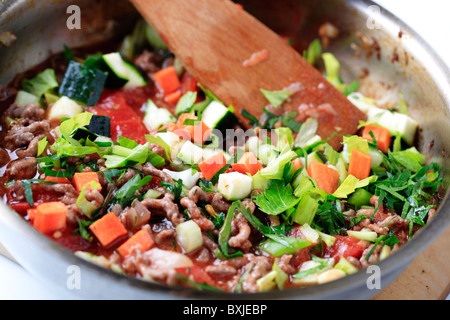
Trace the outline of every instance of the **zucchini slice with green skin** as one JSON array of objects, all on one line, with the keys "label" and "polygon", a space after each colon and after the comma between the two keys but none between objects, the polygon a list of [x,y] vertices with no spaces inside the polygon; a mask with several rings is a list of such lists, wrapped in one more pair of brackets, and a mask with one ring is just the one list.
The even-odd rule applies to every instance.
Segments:
[{"label": "zucchini slice with green skin", "polygon": [[72,138],[77,139],[75,140],[85,139],[89,138],[92,142],[99,136],[111,138],[111,124],[110,117],[104,116],[93,115],[90,121],[89,125],[76,129],[74,133],[72,134]]},{"label": "zucchini slice with green skin", "polygon": [[115,52],[113,53],[106,54],[102,56],[102,59],[109,68],[116,78],[121,79],[125,79],[127,80],[124,86],[127,88],[137,87],[146,85],[146,81],[139,72],[136,67],[124,60],[122,58],[119,53]]},{"label": "zucchini slice with green skin", "polygon": [[92,106],[96,104],[103,90],[108,75],[96,68],[90,67],[72,60],[70,61],[59,89],[59,93],[61,96],[65,96],[87,106]]},{"label": "zucchini slice with green skin", "polygon": [[217,129],[222,131],[228,129],[232,128],[237,122],[237,118],[233,112],[232,112],[220,102],[214,100],[203,110],[202,115],[202,119],[207,126],[211,129]]},{"label": "zucchini slice with green skin", "polygon": [[97,68],[103,71],[108,73],[108,77],[105,86],[111,89],[117,89],[123,87],[131,88],[134,87],[145,86],[146,82],[136,67],[124,60],[118,52],[112,52],[114,53],[103,54],[99,59],[90,58],[85,61],[85,65],[92,66]]},{"label": "zucchini slice with green skin", "polygon": [[88,130],[100,136],[111,137],[111,121],[110,117],[106,116],[93,115],[90,122],[86,127]]}]

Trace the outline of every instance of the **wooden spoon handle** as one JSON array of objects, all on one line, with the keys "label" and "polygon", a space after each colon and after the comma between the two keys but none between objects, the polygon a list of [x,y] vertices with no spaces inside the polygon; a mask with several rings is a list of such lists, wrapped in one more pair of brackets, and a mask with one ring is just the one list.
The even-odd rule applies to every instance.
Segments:
[{"label": "wooden spoon handle", "polygon": [[[344,135],[355,133],[359,120],[364,119],[364,115],[340,92],[333,87],[324,77],[278,35],[229,0],[131,0],[140,13],[155,29],[171,50],[180,60],[193,77],[211,91],[227,105],[234,105],[236,114],[244,124],[249,121],[241,115],[241,110],[245,109],[258,118],[263,112],[262,107],[269,104],[259,89],[272,90],[280,90],[293,84],[297,84],[302,88],[285,103],[274,111],[278,114],[289,111],[301,111],[299,117],[312,116],[318,117],[319,123],[318,134],[325,138],[337,131]],[[340,138],[336,137],[329,143],[336,149],[340,149]],[[260,53],[264,58],[255,64],[251,57]]]}]

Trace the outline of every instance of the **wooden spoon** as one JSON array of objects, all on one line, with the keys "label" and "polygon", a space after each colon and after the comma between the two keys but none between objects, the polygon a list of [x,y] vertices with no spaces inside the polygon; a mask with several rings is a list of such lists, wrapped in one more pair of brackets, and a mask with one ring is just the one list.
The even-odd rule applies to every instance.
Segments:
[{"label": "wooden spoon", "polygon": [[[283,104],[272,112],[278,115],[290,111],[300,111],[299,118],[311,115],[319,118],[318,134],[325,139],[337,131],[343,135],[356,133],[359,121],[365,118],[364,114],[358,109],[340,92],[336,89],[313,67],[278,35],[229,0],[130,0],[150,25],[157,31],[170,49],[180,60],[188,72],[199,82],[214,93],[224,104],[234,106],[236,114],[244,125],[249,120],[241,115],[242,108],[258,118],[263,114],[262,108],[269,104],[260,90],[280,90],[295,84],[302,87]],[[334,149],[340,149],[341,134],[328,141]]]}]

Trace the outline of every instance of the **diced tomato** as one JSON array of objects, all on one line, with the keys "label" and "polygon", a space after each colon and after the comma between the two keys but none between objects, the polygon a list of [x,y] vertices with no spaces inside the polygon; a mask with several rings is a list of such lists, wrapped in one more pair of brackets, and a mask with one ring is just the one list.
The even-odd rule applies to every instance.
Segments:
[{"label": "diced tomato", "polygon": [[145,134],[148,134],[148,131],[140,121],[134,120],[127,121],[118,121],[111,125],[111,139],[118,142],[118,137],[121,136],[126,138],[131,139],[141,144],[146,143]]},{"label": "diced tomato", "polygon": [[196,79],[194,79],[190,73],[186,72],[182,75],[181,80],[181,90],[182,94],[184,94],[189,91],[196,92],[197,90],[197,83]]},{"label": "diced tomato", "polygon": [[119,90],[113,91],[105,90],[96,106],[89,108],[89,112],[98,115],[107,116],[111,118],[111,138],[117,142],[119,135],[136,141],[141,144],[146,142],[144,135],[148,133],[148,132],[143,124],[140,116],[128,105],[125,93]]},{"label": "diced tomato", "polygon": [[350,236],[342,236],[336,235],[336,240],[333,246],[329,247],[325,247],[324,253],[324,257],[329,258],[327,257],[332,257],[336,259],[336,264],[340,256],[342,256],[346,258],[350,256],[354,257],[359,259],[362,255],[364,248],[358,245],[359,240]]},{"label": "diced tomato", "polygon": [[192,275],[194,281],[198,282],[203,284],[214,285],[214,280],[200,267],[196,265],[194,265],[191,267],[176,268],[175,270],[185,276],[189,277]]},{"label": "diced tomato", "polygon": [[125,92],[126,102],[132,109],[139,113],[140,110],[144,104],[146,104],[149,98],[153,98],[153,92],[151,88],[151,86],[143,86],[145,87],[126,88],[122,90]]},{"label": "diced tomato", "polygon": [[26,213],[27,211],[27,210],[31,209],[30,205],[26,202],[22,202],[18,203],[10,204],[10,207],[15,211],[19,213]]},{"label": "diced tomato", "polygon": [[111,122],[112,124],[125,119],[127,120],[131,120],[135,119],[140,121],[140,117],[138,115],[127,103],[126,97],[124,92],[119,90],[113,91],[104,90],[96,106],[89,108],[89,112],[98,115],[107,116],[111,118]]},{"label": "diced tomato", "polygon": [[312,259],[312,256],[310,251],[310,247],[308,247],[303,249],[302,249],[295,254],[292,260],[292,264],[293,264],[295,268],[299,268],[303,263],[303,262],[308,261]]}]

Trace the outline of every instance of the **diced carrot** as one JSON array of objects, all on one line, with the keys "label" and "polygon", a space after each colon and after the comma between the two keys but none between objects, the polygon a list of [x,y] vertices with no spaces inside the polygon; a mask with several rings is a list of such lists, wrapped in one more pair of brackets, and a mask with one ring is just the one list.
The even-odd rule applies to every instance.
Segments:
[{"label": "diced carrot", "polygon": [[181,84],[179,78],[173,66],[172,66],[165,68],[153,74],[153,79],[158,87],[160,89],[163,91],[165,96],[176,91],[181,88]]},{"label": "diced carrot", "polygon": [[141,229],[118,248],[117,250],[122,257],[126,256],[130,253],[133,248],[137,248],[138,249],[142,252],[146,251],[150,249],[154,246],[154,241],[151,236],[149,232],[145,229]]},{"label": "diced carrot", "polygon": [[38,205],[34,214],[34,219],[33,226],[39,231],[45,234],[54,231],[66,228],[66,223],[67,207],[61,202],[57,201],[55,202],[50,202],[42,203]]},{"label": "diced carrot", "polygon": [[165,96],[164,98],[167,103],[175,105],[181,97],[182,94],[181,91],[177,91],[170,93],[166,95]]},{"label": "diced carrot", "polygon": [[172,132],[176,134],[180,139],[185,140],[191,140],[191,136],[190,132],[185,129],[181,128],[177,128],[174,130],[170,132]]},{"label": "diced carrot", "polygon": [[262,164],[258,160],[255,155],[251,152],[245,152],[236,164],[231,164],[231,167],[236,171],[245,174],[250,173],[252,176],[262,169]]},{"label": "diced carrot", "polygon": [[348,174],[354,176],[359,179],[364,179],[369,177],[371,168],[372,156],[361,151],[357,149],[353,149],[351,153],[349,166],[348,170]]},{"label": "diced carrot", "polygon": [[202,121],[199,122],[201,123],[194,125],[190,125],[183,128],[188,131],[190,135],[192,141],[199,144],[204,144],[204,143],[208,138],[211,131],[209,127]]},{"label": "diced carrot", "polygon": [[302,169],[302,167],[301,163],[300,158],[297,158],[293,160],[292,163],[294,167],[294,168],[296,171],[300,169],[301,167]]},{"label": "diced carrot", "polygon": [[203,175],[206,180],[211,180],[216,173],[226,165],[226,159],[223,152],[220,152],[199,164],[198,166]]},{"label": "diced carrot", "polygon": [[118,217],[113,213],[115,212],[110,212],[105,215],[101,218],[91,224],[89,228],[99,241],[102,246],[106,247],[115,241],[127,234],[127,230],[120,221]]},{"label": "diced carrot", "polygon": [[98,174],[95,172],[79,172],[75,173],[72,180],[73,184],[76,189],[79,193],[86,184],[86,189],[91,190],[92,190],[92,184],[90,183],[94,182],[95,186],[95,190],[101,191],[101,186],[99,181]]},{"label": "diced carrot", "polygon": [[185,126],[184,124],[185,120],[189,120],[188,119],[192,120],[196,120],[199,118],[193,114],[189,113],[181,113],[177,121],[177,125],[179,128],[183,128]]},{"label": "diced carrot", "polygon": [[69,179],[65,177],[60,177],[46,176],[44,180],[49,181],[50,181],[61,184],[69,184],[71,183]]},{"label": "diced carrot", "polygon": [[165,132],[163,131],[174,132],[178,127],[176,123],[174,123],[171,122],[161,127],[155,131],[155,135],[158,132]]},{"label": "diced carrot", "polygon": [[308,166],[307,171],[309,175],[317,184],[319,189],[331,194],[338,188],[339,184],[339,174],[337,171],[325,164],[317,162],[311,162]]},{"label": "diced carrot", "polygon": [[29,209],[27,211],[27,216],[30,221],[33,221],[35,218],[35,214],[36,216],[37,209],[33,208]]},{"label": "diced carrot", "polygon": [[187,113],[182,113],[178,119],[177,124],[178,128],[187,131],[185,132],[179,132],[177,133],[181,138],[186,140],[189,139],[194,142],[199,144],[203,144],[207,139],[211,130],[202,120],[199,124],[191,125],[185,125],[184,122],[189,119],[194,120],[199,119],[195,115]]},{"label": "diced carrot", "polygon": [[243,9],[243,5],[238,3],[234,4],[240,9],[242,10]]},{"label": "diced carrot", "polygon": [[371,125],[367,125],[366,127],[365,125],[362,135],[362,137],[366,140],[373,142],[373,139],[369,132],[372,132],[377,144],[379,150],[385,153],[387,153],[391,143],[391,136],[390,132],[387,128],[376,126]]}]

